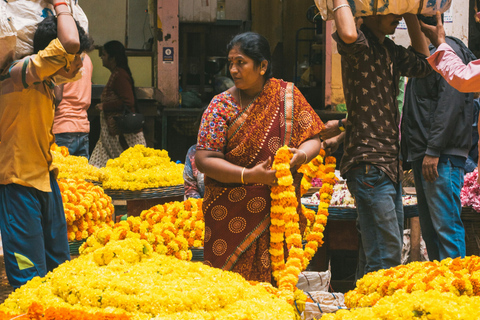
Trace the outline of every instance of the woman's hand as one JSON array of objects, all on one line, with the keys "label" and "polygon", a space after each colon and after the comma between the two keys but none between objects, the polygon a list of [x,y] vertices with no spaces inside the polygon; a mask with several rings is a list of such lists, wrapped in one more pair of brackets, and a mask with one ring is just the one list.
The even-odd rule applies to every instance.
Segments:
[{"label": "woman's hand", "polygon": [[259,183],[267,185],[273,186],[277,185],[277,179],[275,175],[276,171],[271,169],[272,161],[271,158],[259,163],[255,166],[251,168],[247,168],[244,173],[244,183]]},{"label": "woman's hand", "polygon": [[303,150],[298,149],[294,148],[289,148],[289,151],[294,154],[293,155],[292,159],[290,161],[290,167],[292,172],[296,172],[300,167],[302,165],[306,163],[307,163],[308,157],[307,153]]}]

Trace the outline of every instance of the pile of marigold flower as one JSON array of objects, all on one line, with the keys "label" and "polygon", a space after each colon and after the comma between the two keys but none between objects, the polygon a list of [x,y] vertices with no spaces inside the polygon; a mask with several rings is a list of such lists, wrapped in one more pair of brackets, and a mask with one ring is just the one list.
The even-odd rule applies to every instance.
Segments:
[{"label": "pile of marigold flower", "polygon": [[460,296],[450,292],[441,292],[434,290],[428,291],[416,291],[409,293],[402,291],[397,291],[391,296],[384,297],[380,300],[371,308],[359,308],[348,310],[339,310],[334,313],[327,313],[322,315],[321,320],[390,320],[409,319],[413,320],[424,319],[443,319],[448,320],[452,319],[475,320],[480,319],[480,297]]},{"label": "pile of marigold flower", "polygon": [[469,256],[463,259],[459,258],[454,259],[448,258],[441,261],[414,262],[404,265],[369,273],[361,279],[357,281],[357,287],[345,295],[345,302],[347,306],[351,308],[358,307],[366,307],[373,306],[384,297],[392,295],[399,290],[408,293],[412,293],[416,291],[428,291],[449,292],[459,296],[480,296],[480,257],[476,256]]},{"label": "pile of marigold flower", "polygon": [[260,320],[269,319],[290,320],[295,319],[294,307],[267,291],[264,286],[253,286],[237,273],[224,271],[198,263],[187,262],[156,253],[147,241],[131,238],[121,241],[110,241],[106,246],[61,265],[43,278],[36,277],[10,295],[0,307],[1,312],[12,315],[26,314],[31,306],[36,304],[47,310],[52,307],[68,309],[75,313],[79,311],[89,314],[100,312],[113,314],[110,319],[120,319],[121,314],[135,320],[168,319],[243,319]]},{"label": "pile of marigold flower", "polygon": [[203,246],[204,234],[204,224],[202,208],[202,199],[197,199],[191,198],[181,202],[173,202],[154,206],[148,210],[142,211],[141,215],[137,217],[128,217],[126,221],[121,221],[115,224],[113,228],[107,227],[97,230],[79,249],[79,254],[85,254],[94,251],[106,245],[109,241],[116,240],[122,240],[132,238],[142,239],[147,241],[156,253],[174,256],[182,260],[191,260],[192,254],[188,247],[199,247]]},{"label": "pile of marigold flower", "polygon": [[[271,190],[271,201],[270,251],[273,278],[277,281],[280,294],[290,303],[294,303],[296,286],[300,272],[305,269],[317,250],[323,243],[323,232],[327,222],[328,208],[335,181],[334,174],[332,179],[327,178],[327,174],[323,177],[324,181],[321,192],[322,198],[317,215],[303,207],[303,212],[310,224],[309,233],[305,238],[307,242],[304,250],[299,225],[299,217],[297,213],[298,204],[289,163],[293,156],[288,147],[283,145],[276,153],[272,167],[276,172],[278,180],[278,186],[273,186]],[[309,163],[302,171],[308,183],[305,188],[302,187],[301,194],[305,193],[311,186],[311,179],[323,163],[324,152]],[[323,168],[329,174],[335,171],[335,162],[329,158]],[[288,256],[285,262],[284,241],[288,249]]]},{"label": "pile of marigold flower", "polygon": [[106,167],[101,168],[101,174],[100,179],[105,189],[136,191],[149,188],[155,188],[181,185],[184,183],[183,176],[184,165],[170,161],[167,150],[158,150],[139,145],[127,149],[117,158],[108,160]]},{"label": "pile of marigold flower", "polygon": [[53,158],[53,163],[59,170],[58,179],[64,179],[68,178],[73,179],[81,179],[94,181],[98,181],[100,176],[100,169],[88,164],[88,159],[85,157],[69,155],[68,147],[60,146],[53,144],[51,147],[51,151]]},{"label": "pile of marigold flower", "polygon": [[114,208],[111,198],[105,194],[102,188],[84,180],[66,179],[61,179],[58,182],[61,193],[67,226],[68,241],[80,240],[84,239],[93,234],[98,230],[106,226],[110,227],[114,225],[112,219]]}]

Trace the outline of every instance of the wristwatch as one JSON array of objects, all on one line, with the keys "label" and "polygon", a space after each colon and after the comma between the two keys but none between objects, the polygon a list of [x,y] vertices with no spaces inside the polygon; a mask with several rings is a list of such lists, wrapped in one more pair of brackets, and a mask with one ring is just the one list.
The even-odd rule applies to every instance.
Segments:
[{"label": "wristwatch", "polygon": [[345,127],[344,127],[342,119],[339,119],[338,122],[338,127],[341,132],[345,131]]}]

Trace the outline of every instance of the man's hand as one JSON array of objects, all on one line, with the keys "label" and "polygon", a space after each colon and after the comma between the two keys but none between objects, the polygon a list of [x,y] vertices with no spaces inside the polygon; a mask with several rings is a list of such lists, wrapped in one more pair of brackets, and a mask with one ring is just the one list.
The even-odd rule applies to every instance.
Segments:
[{"label": "man's hand", "polygon": [[329,139],[323,141],[323,143],[322,147],[325,151],[326,152],[326,156],[328,156],[332,154],[338,149],[340,144],[343,142],[345,134],[343,131],[342,133],[336,136]]},{"label": "man's hand", "polygon": [[437,47],[441,44],[446,42],[445,39],[445,32],[444,27],[442,21],[440,12],[437,11],[436,16],[437,21],[437,25],[433,26],[426,24],[421,21],[419,21],[421,28],[422,31],[435,47]]},{"label": "man's hand", "polygon": [[341,132],[338,125],[338,120],[329,120],[326,124],[325,122],[325,127],[320,133],[320,137],[324,140],[326,140],[336,136],[340,134]]},{"label": "man's hand", "polygon": [[439,160],[439,157],[435,157],[427,155],[425,155],[422,165],[422,173],[426,181],[431,182],[435,181],[438,177],[438,173],[437,168]]}]

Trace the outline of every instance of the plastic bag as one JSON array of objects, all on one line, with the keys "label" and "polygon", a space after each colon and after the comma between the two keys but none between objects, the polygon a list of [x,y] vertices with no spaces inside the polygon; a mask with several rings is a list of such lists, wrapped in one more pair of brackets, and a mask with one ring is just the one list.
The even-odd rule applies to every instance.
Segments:
[{"label": "plastic bag", "polygon": [[17,36],[5,14],[6,6],[6,2],[1,2],[0,5],[0,73],[7,65],[13,61],[15,56],[16,42]]},{"label": "plastic bag", "polygon": [[297,285],[297,288],[305,292],[312,291],[328,291],[330,284],[331,276],[331,272],[328,270],[324,272],[312,272],[307,271],[300,273],[299,278]]},{"label": "plastic bag", "polygon": [[[400,15],[406,13],[429,15],[435,15],[436,11],[445,12],[451,7],[452,0],[431,0],[427,1],[417,0],[347,0],[354,16],[383,15],[389,14],[391,13]],[[315,0],[315,4],[319,10],[323,20],[333,20],[334,16],[332,11],[333,7],[333,0]],[[423,7],[419,8],[421,4]]]},{"label": "plastic bag", "polygon": [[[6,20],[10,26],[10,30],[8,30],[10,44],[12,35],[16,38],[15,48],[14,49],[15,53],[13,59],[16,60],[33,53],[33,37],[38,24],[45,18],[55,14],[53,6],[44,0],[10,0],[2,2],[0,9],[0,15],[1,19]],[[78,4],[76,0],[66,0],[70,10],[75,18],[87,33],[88,31],[88,20],[85,14]],[[0,40],[4,35],[3,33],[7,25],[0,20]],[[2,49],[0,53],[0,62],[9,59]],[[0,63],[0,70],[3,64]]]},{"label": "plastic bag", "polygon": [[308,320],[315,319],[320,319],[324,313],[330,313],[335,312],[340,309],[347,309],[344,300],[344,293],[335,293],[319,291],[317,292],[306,292],[307,296],[307,300],[303,314],[302,319]]}]

